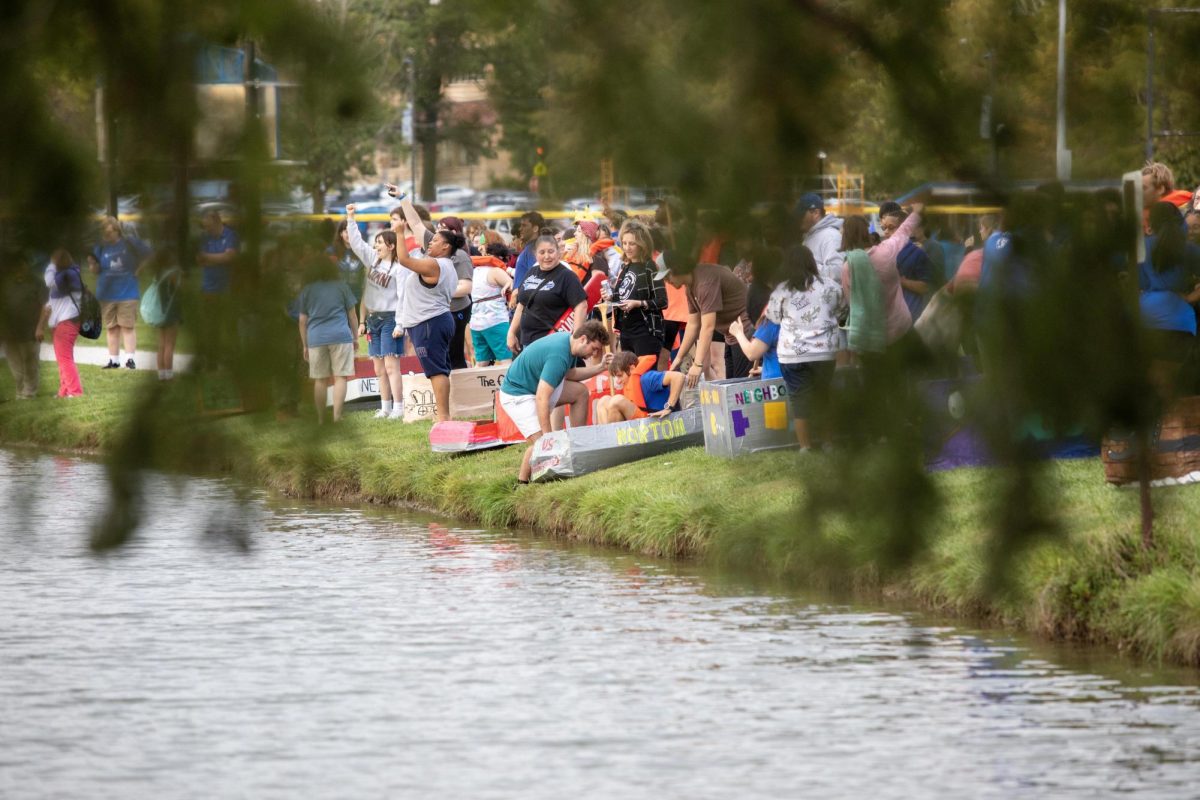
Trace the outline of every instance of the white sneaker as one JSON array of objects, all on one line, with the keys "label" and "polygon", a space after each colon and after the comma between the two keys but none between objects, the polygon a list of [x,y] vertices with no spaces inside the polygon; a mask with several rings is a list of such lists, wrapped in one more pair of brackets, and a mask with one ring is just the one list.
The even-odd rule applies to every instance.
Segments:
[{"label": "white sneaker", "polygon": [[374,418],[379,419],[388,418],[390,412],[386,411],[381,408],[374,414]]},{"label": "white sneaker", "polygon": [[402,406],[398,406],[393,408],[392,412],[388,415],[388,419],[395,420],[402,420],[404,416],[404,410]]}]

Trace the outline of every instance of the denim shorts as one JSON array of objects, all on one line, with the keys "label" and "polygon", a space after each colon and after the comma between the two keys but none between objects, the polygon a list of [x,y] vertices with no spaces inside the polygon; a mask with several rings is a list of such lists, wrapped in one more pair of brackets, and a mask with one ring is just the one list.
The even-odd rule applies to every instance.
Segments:
[{"label": "denim shorts", "polygon": [[788,390],[788,400],[793,418],[804,420],[811,418],[814,404],[821,405],[827,400],[835,369],[835,362],[831,360],[823,360],[789,364],[780,364],[782,375]]},{"label": "denim shorts", "polygon": [[424,374],[428,377],[451,374],[450,345],[455,332],[455,321],[453,315],[448,311],[442,314],[427,320],[407,329],[407,333],[411,336],[415,351],[421,363]]},{"label": "denim shorts", "polygon": [[368,338],[368,355],[373,358],[389,356],[399,357],[403,351],[403,336],[393,338],[393,333],[396,327],[395,312],[369,312],[365,320]]}]

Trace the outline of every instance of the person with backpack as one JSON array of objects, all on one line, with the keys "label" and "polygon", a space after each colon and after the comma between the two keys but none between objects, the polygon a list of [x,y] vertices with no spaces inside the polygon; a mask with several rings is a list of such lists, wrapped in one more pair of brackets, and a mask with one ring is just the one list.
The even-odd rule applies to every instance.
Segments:
[{"label": "person with backpack", "polygon": [[173,380],[173,360],[178,331],[182,319],[180,299],[178,295],[182,277],[182,271],[173,250],[166,249],[158,252],[153,256],[150,263],[155,273],[155,280],[145,291],[139,308],[143,321],[158,330],[158,344],[156,358],[159,381]]},{"label": "person with backpack", "polygon": [[84,288],[79,267],[65,248],[58,248],[53,253],[44,275],[46,285],[49,291],[49,300],[43,308],[34,336],[39,342],[43,341],[46,327],[53,329],[53,345],[59,376],[58,398],[82,397],[83,391],[74,357],[74,346],[80,332]]}]

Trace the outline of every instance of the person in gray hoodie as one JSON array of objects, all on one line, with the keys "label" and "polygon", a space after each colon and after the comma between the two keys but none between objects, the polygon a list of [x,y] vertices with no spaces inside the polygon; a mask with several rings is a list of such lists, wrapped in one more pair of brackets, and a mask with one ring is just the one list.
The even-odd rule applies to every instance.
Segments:
[{"label": "person in gray hoodie", "polygon": [[807,193],[799,198],[794,210],[794,215],[798,231],[803,235],[803,243],[813,254],[821,277],[840,282],[845,255],[840,250],[842,223],[842,218],[827,214],[824,207],[823,199],[817,193]]}]

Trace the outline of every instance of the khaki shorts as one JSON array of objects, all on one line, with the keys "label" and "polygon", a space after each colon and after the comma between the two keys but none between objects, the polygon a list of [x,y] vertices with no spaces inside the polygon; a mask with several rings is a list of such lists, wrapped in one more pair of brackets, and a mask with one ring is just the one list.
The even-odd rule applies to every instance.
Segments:
[{"label": "khaki shorts", "polygon": [[352,377],[355,371],[354,364],[354,349],[352,344],[347,343],[311,347],[308,349],[309,357],[309,377],[315,379],[324,379],[334,377]]},{"label": "khaki shorts", "polygon": [[102,324],[105,329],[110,329],[115,327],[128,328],[134,328],[136,324],[139,301],[135,300],[124,300],[126,301],[101,302]]}]

